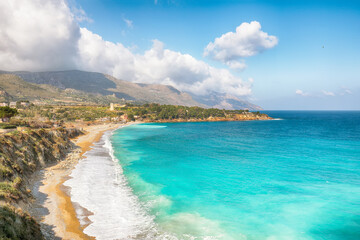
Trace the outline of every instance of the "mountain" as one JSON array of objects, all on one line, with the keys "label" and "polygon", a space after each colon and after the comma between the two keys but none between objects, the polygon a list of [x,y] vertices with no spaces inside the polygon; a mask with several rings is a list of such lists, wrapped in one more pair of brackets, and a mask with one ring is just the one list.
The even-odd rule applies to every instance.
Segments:
[{"label": "mountain", "polygon": [[262,110],[262,108],[261,107],[244,100],[238,98],[234,96],[228,94],[224,94],[216,92],[213,92],[205,96],[199,96],[192,94],[193,99],[202,104],[215,108],[231,110],[240,109],[258,110]]},{"label": "mountain", "polygon": [[123,101],[115,97],[111,96],[104,96],[96,94],[87,93],[82,91],[77,90],[68,88],[66,89],[62,89],[46,84],[40,84],[30,83],[25,81],[20,77],[14,74],[0,73],[0,102],[6,102],[24,100],[29,100],[33,102],[38,102],[50,104],[62,103],[65,104],[80,104],[84,103],[91,104],[107,104],[111,102],[116,102]]},{"label": "mountain", "polygon": [[[247,108],[251,110],[257,110],[261,108],[248,102],[225,94],[213,93],[207,96],[198,96],[188,93],[180,91],[171,86],[156,84],[146,84],[134,83],[118,79],[109,75],[95,72],[88,72],[76,70],[70,70],[68,71],[36,72],[23,72],[25,71],[12,72],[0,71],[0,99],[21,100],[27,100],[40,99],[44,101],[67,102],[81,103],[82,102],[98,104],[107,104],[111,102],[122,102],[126,101],[147,102],[153,102],[163,104],[209,107],[232,109],[242,109]],[[10,86],[12,81],[8,78],[13,78],[17,85]],[[4,92],[1,96],[1,91]]]},{"label": "mountain", "polygon": [[25,81],[20,77],[13,74],[0,74],[0,101],[2,102],[6,101],[27,100],[34,100],[40,96],[45,99],[48,98],[56,98],[60,97],[60,93],[50,86],[46,87],[42,87],[36,84],[32,84]]},{"label": "mountain", "polygon": [[91,96],[108,97],[110,102],[114,102],[114,100],[131,100],[139,102],[154,102],[162,104],[185,105],[185,106],[202,105],[192,99],[192,98],[189,94],[181,92],[171,86],[152,84],[141,84],[133,83],[117,79],[111,76],[100,73],[92,72],[87,72],[75,70],[69,71],[43,72],[11,72],[11,74],[15,75],[27,82],[32,84],[52,86],[60,90],[72,90],[82,94],[91,94]]}]

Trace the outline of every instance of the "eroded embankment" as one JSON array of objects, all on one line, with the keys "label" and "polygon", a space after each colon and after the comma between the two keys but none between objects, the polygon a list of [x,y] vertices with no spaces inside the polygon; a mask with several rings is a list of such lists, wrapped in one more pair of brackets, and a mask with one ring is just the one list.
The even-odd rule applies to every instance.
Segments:
[{"label": "eroded embankment", "polygon": [[0,135],[0,239],[44,239],[40,229],[40,225],[26,212],[30,209],[33,197],[30,189],[31,177],[34,172],[50,164],[55,163],[64,158],[69,151],[75,147],[74,143],[70,139],[76,137],[82,133],[77,129],[69,129],[60,128],[56,129],[33,129],[25,131],[16,131],[9,134]]}]

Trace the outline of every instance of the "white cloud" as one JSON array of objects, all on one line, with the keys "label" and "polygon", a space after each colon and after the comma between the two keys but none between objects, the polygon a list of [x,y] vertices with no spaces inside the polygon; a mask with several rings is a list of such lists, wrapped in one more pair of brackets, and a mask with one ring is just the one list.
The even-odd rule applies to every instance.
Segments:
[{"label": "white cloud", "polygon": [[236,77],[227,70],[214,68],[202,61],[200,61],[188,54],[184,54],[166,49],[164,49],[164,44],[157,40],[153,40],[153,46],[143,54],[133,54],[129,48],[127,48],[120,43],[115,44],[104,40],[98,35],[93,33],[83,27],[81,30],[81,38],[79,42],[79,61],[81,69],[104,72],[119,78],[135,82],[167,84],[175,87],[180,90],[187,91],[201,95],[214,91],[233,94],[237,96],[242,96],[251,94],[252,80],[244,83],[241,78]]},{"label": "white cloud", "polygon": [[50,69],[54,70],[62,68],[73,68],[74,64],[74,60],[77,54],[77,42],[80,37],[80,31],[73,14],[63,0],[50,0],[46,1],[42,0],[13,0],[9,1],[0,1],[0,68],[6,70],[46,70]]},{"label": "white cloud", "polygon": [[242,70],[246,68],[247,66],[244,60],[241,60],[237,61],[229,61],[225,63],[232,69]]},{"label": "white cloud", "polygon": [[129,28],[133,28],[133,21],[125,18],[123,18],[124,21]]},{"label": "white cloud", "polygon": [[[253,21],[249,23],[245,22],[236,28],[236,32],[229,32],[224,34],[220,37],[215,39],[214,42],[210,42],[207,46],[204,51],[204,56],[208,56],[215,60],[220,61],[230,66],[235,66],[233,62],[237,61],[241,58],[253,56],[266,50],[272,48],[277,45],[278,41],[277,36],[271,36],[261,30],[261,26],[259,22]],[[242,67],[241,63],[238,67]]]},{"label": "white cloud", "polygon": [[294,92],[298,95],[303,96],[309,96],[309,93],[303,91],[299,89],[298,89]]},{"label": "white cloud", "polygon": [[[253,80],[244,81],[240,78],[232,74],[229,70],[215,68],[202,61],[196,59],[190,55],[166,49],[163,43],[157,40],[153,40],[153,46],[142,54],[136,54],[129,48],[120,43],[116,43],[105,40],[100,36],[84,28],[79,28],[75,15],[66,4],[64,0],[13,0],[11,1],[0,1],[0,66],[5,70],[28,70],[32,71],[45,70],[64,70],[77,68],[83,70],[103,72],[125,80],[136,82],[168,84],[184,91],[189,91],[196,94],[206,94],[213,91],[241,96],[250,95]],[[242,63],[232,63],[238,67]]]},{"label": "white cloud", "polygon": [[326,96],[334,96],[336,95],[332,92],[324,90],[322,90],[322,93]]},{"label": "white cloud", "polygon": [[196,59],[188,54],[184,54],[166,49],[164,49],[163,43],[155,39],[153,46],[150,50],[146,51],[144,55],[140,55],[136,56],[135,67],[138,73],[142,73],[134,81],[153,83],[159,83],[172,85],[181,90],[189,91],[198,94],[205,94],[209,92],[214,91],[233,94],[238,96],[249,95],[251,92],[251,87],[252,81],[246,82],[245,83],[239,78],[234,76],[227,69],[218,69],[210,66],[204,62]]}]

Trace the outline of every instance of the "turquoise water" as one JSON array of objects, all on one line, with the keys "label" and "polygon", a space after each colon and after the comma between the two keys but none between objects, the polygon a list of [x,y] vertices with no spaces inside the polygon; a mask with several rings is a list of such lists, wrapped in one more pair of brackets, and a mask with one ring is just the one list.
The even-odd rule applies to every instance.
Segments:
[{"label": "turquoise water", "polygon": [[159,230],[175,235],[179,239],[302,239],[324,239],[328,240],[353,239],[360,239],[360,112],[312,112],[274,111],[267,114],[282,120],[266,121],[232,122],[141,124],[117,130],[111,139],[115,155],[122,167],[128,183],[138,197],[149,214],[154,216]]}]

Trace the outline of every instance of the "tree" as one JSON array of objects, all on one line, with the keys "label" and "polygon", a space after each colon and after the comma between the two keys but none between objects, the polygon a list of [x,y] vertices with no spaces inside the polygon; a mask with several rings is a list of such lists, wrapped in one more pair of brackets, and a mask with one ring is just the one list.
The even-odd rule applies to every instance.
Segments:
[{"label": "tree", "polygon": [[128,121],[135,121],[134,115],[132,114],[128,114]]},{"label": "tree", "polygon": [[4,122],[8,120],[12,117],[18,113],[16,109],[15,108],[11,108],[7,106],[3,107],[0,107],[0,117],[2,120]]}]

